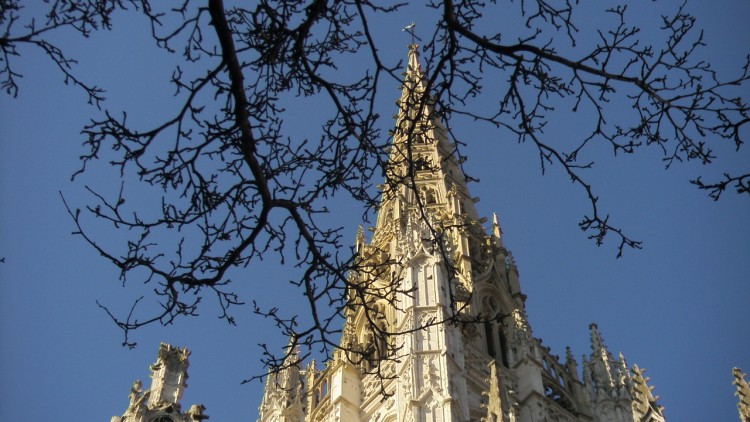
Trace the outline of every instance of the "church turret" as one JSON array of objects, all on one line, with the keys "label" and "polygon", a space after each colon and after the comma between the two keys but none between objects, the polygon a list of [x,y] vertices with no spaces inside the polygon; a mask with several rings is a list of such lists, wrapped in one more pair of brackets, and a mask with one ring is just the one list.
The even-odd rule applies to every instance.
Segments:
[{"label": "church turret", "polygon": [[626,366],[622,354],[619,355],[620,360],[615,359],[606,346],[596,324],[593,323],[589,325],[591,341],[591,357],[589,362],[589,366],[592,376],[593,383],[589,387],[593,398],[598,396],[610,398],[628,398],[627,384],[629,381],[629,374]]},{"label": "church turret", "polygon": [[304,388],[304,380],[300,365],[299,352],[296,346],[296,342],[293,337],[286,348],[286,356],[277,371],[273,371],[268,373],[262,402],[259,411],[259,422],[271,421],[276,422],[304,422],[304,415],[303,402],[306,398]]},{"label": "church turret", "polygon": [[148,404],[151,406],[162,404],[179,404],[181,397],[186,386],[187,374],[187,369],[189,365],[188,357],[190,353],[186,348],[179,348],[166,344],[162,343],[158,350],[158,357],[157,362],[150,367],[152,381],[151,388],[151,392]]},{"label": "church turret", "polygon": [[[459,422],[479,421],[514,422],[558,421],[563,422],[664,422],[663,409],[658,406],[642,370],[635,365],[631,371],[621,353],[617,359],[609,352],[596,325],[591,323],[591,354],[581,360],[582,377],[569,347],[562,360],[533,335],[525,310],[526,297],[521,291],[518,268],[511,252],[506,247],[502,229],[495,213],[487,230],[474,207],[478,199],[471,197],[458,155],[429,93],[428,82],[420,66],[417,45],[410,45],[388,164],[384,166],[385,179],[375,225],[369,242],[361,225],[356,234],[351,270],[346,277],[346,303],[336,310],[344,317],[340,343],[320,370],[312,361],[303,368],[295,338],[290,339],[285,358],[267,376],[258,422],[354,422],[377,421],[402,422],[422,421]],[[123,417],[113,417],[111,422],[198,422],[207,418],[201,405],[191,406],[187,413],[181,413],[179,401],[186,384],[189,351],[162,344],[157,362],[151,368],[153,384],[146,392],[138,380],[131,389],[129,406]],[[748,421],[750,389],[739,370],[735,370],[742,422]]]},{"label": "church turret", "polygon": [[187,371],[189,364],[188,357],[190,353],[188,349],[161,343],[157,352],[157,361],[150,366],[151,386],[149,390],[143,391],[140,379],[134,382],[129,395],[129,405],[123,416],[113,416],[110,422],[148,422],[152,421],[169,422],[199,422],[210,418],[204,413],[206,408],[202,405],[192,405],[187,412],[182,413],[180,400],[186,387]]},{"label": "church turret", "polygon": [[616,360],[606,347],[596,324],[591,323],[590,327],[591,337],[591,353],[590,360],[584,364],[584,381],[589,392],[595,411],[596,416],[598,421],[649,422],[664,422],[663,409],[656,402],[658,398],[651,395],[651,388],[647,384],[648,379],[643,376],[643,371],[636,366],[629,370],[624,357],[621,352]]},{"label": "church turret", "polygon": [[590,359],[585,363],[584,372],[584,378],[590,397],[595,409],[596,421],[630,422],[632,418],[629,396],[624,380],[628,373],[622,374],[622,366],[620,362],[616,361],[606,346],[596,324],[592,323],[589,327],[590,331],[591,347]]}]

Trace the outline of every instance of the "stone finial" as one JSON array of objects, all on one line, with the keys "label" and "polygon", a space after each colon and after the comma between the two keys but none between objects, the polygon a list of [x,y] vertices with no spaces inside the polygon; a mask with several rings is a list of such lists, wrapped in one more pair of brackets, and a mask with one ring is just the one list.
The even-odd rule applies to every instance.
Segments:
[{"label": "stone finial", "polygon": [[424,77],[419,58],[418,45],[414,44],[410,44],[408,53],[407,66],[404,79],[401,103],[401,113],[409,112],[408,107],[413,106],[415,100],[421,100],[425,90],[424,83]]},{"label": "stone finial", "polygon": [[583,380],[584,384],[590,387],[592,386],[593,382],[591,370],[591,368],[587,359],[586,355],[582,355],[583,375]]},{"label": "stone finial", "polygon": [[589,363],[591,369],[593,378],[597,389],[602,389],[609,394],[614,394],[616,388],[619,384],[620,375],[619,366],[605,345],[601,335],[599,332],[597,324],[592,323],[589,325],[592,351]]},{"label": "stone finial", "polygon": [[522,355],[529,353],[529,347],[533,344],[532,339],[531,330],[528,324],[525,313],[520,309],[514,309],[511,314],[512,315],[511,336],[511,341],[518,346],[519,354]]},{"label": "stone finial", "polygon": [[489,378],[485,380],[489,385],[488,391],[482,393],[484,400],[481,406],[483,408],[487,411],[487,416],[482,418],[481,417],[481,422],[490,422],[503,420],[503,414],[501,398],[500,383],[497,373],[497,363],[494,359],[488,365],[490,370],[490,374]]},{"label": "stone finial", "polygon": [[142,384],[140,380],[135,380],[130,390],[129,399],[130,403],[129,408],[133,408],[142,394]]},{"label": "stone finial", "polygon": [[289,337],[289,340],[287,344],[284,349],[286,355],[285,364],[291,362],[292,364],[298,361],[299,348],[298,350],[298,336],[296,333],[292,333]]},{"label": "stone finial", "polygon": [[279,366],[270,368],[268,373],[259,415],[259,421],[266,421],[275,420],[293,407],[299,407],[304,395],[301,365],[297,345],[298,341],[296,335],[292,334],[287,345],[284,349],[285,357]]},{"label": "stone finial", "polygon": [[363,226],[359,224],[358,228],[355,241],[355,251],[357,252],[361,252],[365,244],[365,239],[363,231]]},{"label": "stone finial", "polygon": [[209,418],[209,416],[204,413],[206,408],[203,404],[197,405],[193,404],[189,409],[187,413],[189,417],[191,422],[196,421],[194,422],[199,422]]},{"label": "stone finial", "polygon": [[[309,363],[307,365],[305,370],[304,375],[306,378],[307,385],[311,386],[314,384],[316,377],[317,372],[316,367],[316,363],[314,359],[311,359]],[[308,390],[312,392],[312,389]]]},{"label": "stone finial", "polygon": [[626,360],[622,352],[620,352],[618,356],[622,367],[625,369],[627,369],[627,365]]},{"label": "stone finial", "polygon": [[624,355],[620,352],[618,356],[619,358],[618,363],[619,361],[619,369],[618,369],[620,373],[619,384],[622,388],[626,388],[630,379],[628,367],[625,359]]},{"label": "stone finial", "polygon": [[568,372],[574,380],[578,381],[579,380],[577,363],[573,355],[571,348],[568,345],[566,348],[566,368]]},{"label": "stone finial", "polygon": [[734,377],[733,384],[736,386],[737,390],[735,394],[738,398],[738,402],[737,406],[741,422],[750,422],[750,387],[745,379],[746,374],[745,374],[738,368],[733,368],[732,372]]},{"label": "stone finial", "polygon": [[502,233],[503,233],[498,220],[497,214],[493,212],[493,219],[492,228],[494,237],[501,240],[502,238]]},{"label": "stone finial", "polygon": [[606,347],[600,334],[598,330],[598,324],[594,323],[589,324],[592,353],[598,354],[602,351],[606,351]]},{"label": "stone finial", "polygon": [[418,52],[419,45],[414,43],[408,45],[408,65],[407,72],[411,71],[416,72],[421,75],[421,66],[419,62],[419,50]]},{"label": "stone finial", "polygon": [[140,380],[136,380],[130,388],[128,408],[122,416],[113,416],[110,422],[131,422],[156,420],[158,415],[166,413],[172,413],[178,421],[197,422],[209,418],[202,413],[205,408],[190,410],[195,414],[195,418],[189,413],[182,414],[180,401],[184,390],[187,386],[186,380],[188,376],[187,371],[189,364],[188,357],[190,353],[187,348],[176,347],[162,342],[158,348],[156,362],[149,366],[150,374],[152,380],[150,389],[144,390]]}]

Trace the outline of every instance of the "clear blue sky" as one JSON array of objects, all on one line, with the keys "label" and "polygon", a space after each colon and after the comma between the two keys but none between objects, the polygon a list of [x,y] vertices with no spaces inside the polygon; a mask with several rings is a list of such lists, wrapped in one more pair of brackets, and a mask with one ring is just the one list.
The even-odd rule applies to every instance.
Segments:
[{"label": "clear blue sky", "polygon": [[[730,368],[738,366],[750,372],[750,200],[729,193],[716,204],[686,182],[703,170],[691,164],[679,165],[666,172],[655,151],[613,159],[603,153],[591,177],[613,219],[645,243],[643,251],[628,251],[617,260],[614,243],[597,249],[576,226],[586,206],[584,194],[554,168],[542,177],[534,148],[477,124],[457,120],[449,123],[467,144],[467,171],[482,181],[469,186],[481,215],[499,214],[507,245],[517,260],[533,333],[560,356],[569,344],[577,357],[589,353],[588,324],[596,321],[612,353],[623,352],[629,363],[645,367],[669,421],[738,421]],[[199,318],[184,319],[169,327],[148,327],[134,334],[139,345],[134,351],[121,347],[122,334],[95,303],[97,299],[125,313],[131,300],[149,287],[120,286],[116,270],[70,233],[75,230],[57,194],[61,190],[71,202],[82,205],[87,197],[82,183],[69,182],[82,151],[80,129],[96,112],[75,89],[62,84],[61,77],[39,53],[24,51],[16,66],[24,74],[18,99],[0,96],[0,255],[7,259],[0,267],[0,420],[106,421],[126,410],[129,385],[136,379],[146,380],[159,340],[190,348],[193,352],[184,405],[203,402],[212,421],[255,421],[263,387],[258,381],[241,387],[240,381],[260,371],[258,342],[280,347],[285,343],[268,322],[253,316],[249,306],[237,311],[239,325],[233,328],[217,318],[216,309],[206,305]],[[87,79],[106,87],[109,107],[133,109],[132,118],[154,123],[174,102],[164,87],[171,73],[170,57],[163,58],[147,39],[132,35],[143,31],[142,22],[117,19],[117,31],[82,40],[69,33],[59,34],[61,41],[81,62],[77,69]],[[723,0],[690,4],[687,8],[697,14],[710,48],[702,52],[719,70],[737,73],[750,44],[750,2]],[[246,269],[236,287],[246,301],[256,298],[284,306],[297,294],[288,290],[289,269],[270,261]],[[389,58],[405,57],[408,38],[399,29],[416,17],[407,14],[393,17],[377,28]],[[332,205],[335,220],[343,221],[352,242],[359,222],[357,205],[341,200]],[[103,162],[83,182],[116,189],[120,185]],[[748,169],[748,149],[720,163],[728,168]],[[390,100],[383,102],[382,116],[394,114],[395,83]],[[569,129],[564,111],[553,129],[563,134]],[[644,22],[656,15],[651,1],[642,10]],[[307,114],[299,124],[315,124]]]}]

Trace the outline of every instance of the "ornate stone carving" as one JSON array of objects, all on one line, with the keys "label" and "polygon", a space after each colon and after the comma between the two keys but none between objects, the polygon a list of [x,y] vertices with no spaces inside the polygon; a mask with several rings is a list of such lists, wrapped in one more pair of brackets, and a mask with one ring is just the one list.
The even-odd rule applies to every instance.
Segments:
[{"label": "ornate stone carving", "polygon": [[205,406],[201,405],[192,405],[187,413],[191,421],[199,422],[210,418],[205,413]]},{"label": "ornate stone carving", "polygon": [[500,384],[498,379],[496,362],[493,359],[488,366],[490,370],[490,376],[485,380],[489,385],[487,391],[483,392],[484,402],[481,406],[487,411],[486,416],[481,419],[482,422],[495,422],[503,420],[503,414],[501,400]]},{"label": "ornate stone carving", "polygon": [[120,422],[149,422],[153,421],[176,422],[199,422],[207,418],[204,405],[192,405],[187,413],[181,413],[180,399],[186,384],[189,351],[185,348],[180,348],[167,344],[162,343],[157,352],[157,361],[149,367],[152,379],[151,389],[144,391],[140,380],[136,380],[130,388],[128,406],[122,417],[115,416],[110,420]]},{"label": "ornate stone carving", "polygon": [[[595,352],[582,362],[583,382],[579,380],[571,352],[563,364],[533,336],[524,311],[524,299],[512,254],[505,248],[499,223],[494,217],[491,234],[484,231],[457,161],[450,153],[453,149],[429,101],[423,102],[426,87],[417,56],[417,46],[411,46],[389,165],[377,222],[369,246],[361,229],[355,239],[356,260],[366,268],[387,270],[353,272],[350,283],[381,287],[399,283],[398,301],[370,307],[370,320],[393,334],[385,347],[371,324],[362,324],[364,307],[354,305],[347,314],[340,345],[351,352],[364,352],[369,345],[382,352],[354,365],[340,349],[323,371],[316,371],[313,363],[303,372],[296,360],[268,378],[260,411],[259,422],[319,422],[323,421],[370,422],[435,422],[496,421],[603,422],[613,420],[663,421],[662,413],[637,367],[630,377],[624,357],[616,361],[605,349],[598,332],[591,334]],[[206,418],[203,406],[194,406],[185,414],[180,413],[179,399],[187,376],[187,351],[164,345],[152,370],[154,383],[146,393],[138,383],[132,387],[125,416],[112,418],[117,422],[149,422],[167,415],[176,422],[197,422]],[[449,316],[459,316],[466,324],[431,326]],[[743,377],[736,377],[743,407],[749,392]],[[372,306],[383,296],[358,298]],[[407,139],[406,133],[414,126],[417,138]],[[381,354],[386,348],[394,354]]]},{"label": "ornate stone carving", "polygon": [[422,381],[419,395],[421,396],[430,391],[440,394],[442,394],[442,382],[439,367],[435,355],[427,355],[422,358],[422,367],[421,371],[422,375]]}]

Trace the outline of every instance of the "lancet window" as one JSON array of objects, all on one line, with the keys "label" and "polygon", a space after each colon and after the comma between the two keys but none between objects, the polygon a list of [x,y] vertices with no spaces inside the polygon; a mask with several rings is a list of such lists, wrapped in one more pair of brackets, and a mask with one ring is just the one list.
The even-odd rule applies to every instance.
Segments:
[{"label": "lancet window", "polygon": [[361,314],[358,325],[360,334],[358,337],[358,352],[352,360],[355,364],[359,364],[365,371],[370,371],[376,367],[379,361],[386,357],[389,349],[389,341],[388,334],[391,325],[390,321],[391,319],[387,312],[389,308],[382,303],[375,303],[368,309],[363,311],[368,315]]},{"label": "lancet window", "polygon": [[482,305],[482,314],[486,319],[484,323],[486,348],[487,354],[493,358],[499,363],[506,367],[509,367],[509,357],[507,337],[504,332],[504,324],[502,324],[501,314],[498,305],[494,298],[490,297],[486,297],[483,301]]}]

